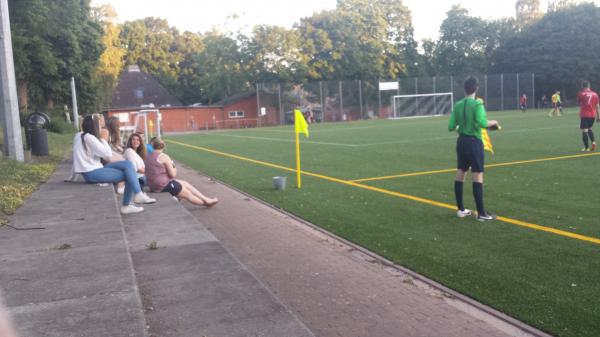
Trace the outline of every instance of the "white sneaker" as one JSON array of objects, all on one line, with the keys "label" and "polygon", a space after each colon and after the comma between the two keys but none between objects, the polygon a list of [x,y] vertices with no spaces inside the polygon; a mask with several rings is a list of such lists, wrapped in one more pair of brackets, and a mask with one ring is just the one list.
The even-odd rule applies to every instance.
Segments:
[{"label": "white sneaker", "polygon": [[139,192],[141,193],[136,194],[134,198],[134,202],[140,204],[151,204],[156,202],[156,199],[148,197],[144,192]]},{"label": "white sneaker", "polygon": [[122,195],[124,194],[125,186],[121,185],[117,187],[117,194]]},{"label": "white sneaker", "polygon": [[120,210],[121,214],[129,214],[138,213],[144,211],[144,208],[142,207],[136,206],[132,204],[126,206],[122,206]]},{"label": "white sneaker", "polygon": [[468,209],[463,209],[465,210],[458,210],[457,213],[457,217],[462,218],[467,217],[465,216],[469,216],[473,213]]}]

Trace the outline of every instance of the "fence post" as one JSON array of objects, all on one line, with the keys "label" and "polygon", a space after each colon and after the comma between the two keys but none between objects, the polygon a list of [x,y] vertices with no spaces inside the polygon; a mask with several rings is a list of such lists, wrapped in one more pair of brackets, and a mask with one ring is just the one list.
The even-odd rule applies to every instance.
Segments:
[{"label": "fence post", "polygon": [[324,104],[323,95],[322,81],[319,81],[320,96],[321,108],[321,121],[324,122],[325,120],[325,112],[326,108]]},{"label": "fence post", "polygon": [[257,107],[256,114],[257,120],[257,124],[259,128],[260,126],[260,100],[259,89],[259,85],[257,81],[256,86],[256,91]]},{"label": "fence post", "polygon": [[[435,95],[436,91],[436,76],[433,76],[433,81],[432,79],[433,85],[433,92]],[[437,105],[436,96],[433,96],[434,100],[434,110],[437,115]]]},{"label": "fence post", "polygon": [[284,125],[285,121],[285,119],[284,112],[282,107],[281,92],[281,83],[278,83],[278,97],[279,113],[280,125]]},{"label": "fence post", "polygon": [[520,107],[520,102],[519,104],[520,94],[520,88],[519,77],[519,73],[517,73],[516,76],[517,94],[517,111]]},{"label": "fence post", "polygon": [[340,114],[341,112],[340,118],[343,120],[344,115],[343,110],[343,101],[342,84],[342,80],[338,81],[339,85],[339,99],[340,105],[339,103],[340,110]]},{"label": "fence post", "polygon": [[363,110],[362,93],[362,81],[360,80],[358,80],[359,94],[359,99],[360,111],[361,119],[365,119],[363,114]]},{"label": "fence post", "polygon": [[536,106],[536,102],[537,102],[535,94],[535,73],[532,73],[532,91],[533,107],[535,110]]},{"label": "fence post", "polygon": [[504,110],[504,96],[503,79],[503,74],[504,73],[500,74],[500,83],[501,89],[500,87],[501,95],[501,110]]},{"label": "fence post", "polygon": [[[417,116],[419,113],[419,100],[416,96],[415,98],[416,112]],[[414,80],[415,84],[415,95],[418,94],[418,79],[416,76]]]},{"label": "fence post", "polygon": [[378,101],[378,109],[377,114],[378,118],[381,117],[381,92],[379,83],[381,82],[381,79],[378,79],[377,82]]},{"label": "fence post", "polygon": [[485,104],[487,104],[488,100],[488,96],[487,79],[487,74],[484,74],[484,89],[485,93],[484,96]]}]

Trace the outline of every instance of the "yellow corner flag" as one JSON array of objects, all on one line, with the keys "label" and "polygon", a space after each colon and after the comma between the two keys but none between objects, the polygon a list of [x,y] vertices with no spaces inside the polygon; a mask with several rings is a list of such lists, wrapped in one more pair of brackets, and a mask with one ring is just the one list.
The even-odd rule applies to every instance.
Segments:
[{"label": "yellow corner flag", "polygon": [[300,154],[300,149],[299,134],[304,133],[308,137],[309,135],[307,122],[306,121],[300,110],[296,109],[294,110],[295,116],[294,118],[295,122],[295,127],[296,147],[296,151],[297,173],[297,186],[300,190],[301,186],[301,177]]},{"label": "yellow corner flag", "polygon": [[488,133],[486,129],[481,129],[482,138],[484,147],[484,150],[491,152],[493,154],[494,154],[493,147]]},{"label": "yellow corner flag", "polygon": [[309,136],[307,123],[301,111],[297,109],[294,110],[295,114],[295,119],[294,117],[295,123],[295,132],[296,134],[303,133],[308,137]]}]

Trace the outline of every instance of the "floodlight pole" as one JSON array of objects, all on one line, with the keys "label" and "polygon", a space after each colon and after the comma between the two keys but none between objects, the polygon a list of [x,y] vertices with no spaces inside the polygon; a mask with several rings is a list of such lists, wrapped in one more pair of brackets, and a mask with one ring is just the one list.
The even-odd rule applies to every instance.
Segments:
[{"label": "floodlight pole", "polygon": [[71,82],[72,102],[73,117],[74,125],[76,130],[79,131],[79,118],[78,109],[77,98],[75,81],[74,77],[71,77]]},{"label": "floodlight pole", "polygon": [[20,120],[19,115],[13,55],[8,5],[7,0],[0,0],[0,96],[1,100],[0,105],[0,111],[2,114],[2,120],[4,128],[4,156],[16,160],[20,162],[24,162],[24,156]]}]

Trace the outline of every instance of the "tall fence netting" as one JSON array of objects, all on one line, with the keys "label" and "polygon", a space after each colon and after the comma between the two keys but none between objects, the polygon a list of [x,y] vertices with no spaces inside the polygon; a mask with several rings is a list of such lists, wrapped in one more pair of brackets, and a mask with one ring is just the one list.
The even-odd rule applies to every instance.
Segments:
[{"label": "tall fence netting", "polygon": [[[256,85],[257,107],[262,110],[261,126],[289,124],[293,123],[293,110],[299,109],[314,122],[331,122],[366,119],[387,118],[394,118],[394,97],[402,95],[424,95],[446,93],[452,93],[452,96],[433,96],[426,98],[403,100],[402,104],[413,104],[413,113],[407,115],[414,116],[451,113],[453,103],[464,96],[463,83],[466,76],[436,76],[430,77],[400,78],[396,81],[374,80],[364,80],[320,81],[297,84],[293,83],[261,83]],[[534,73],[514,73],[512,74],[488,74],[476,76],[479,82],[478,96],[484,99],[487,111],[519,109],[521,95],[526,94],[528,109],[536,107],[535,78]],[[380,82],[397,83],[391,90],[380,90]],[[423,109],[433,109],[428,111]]]}]

